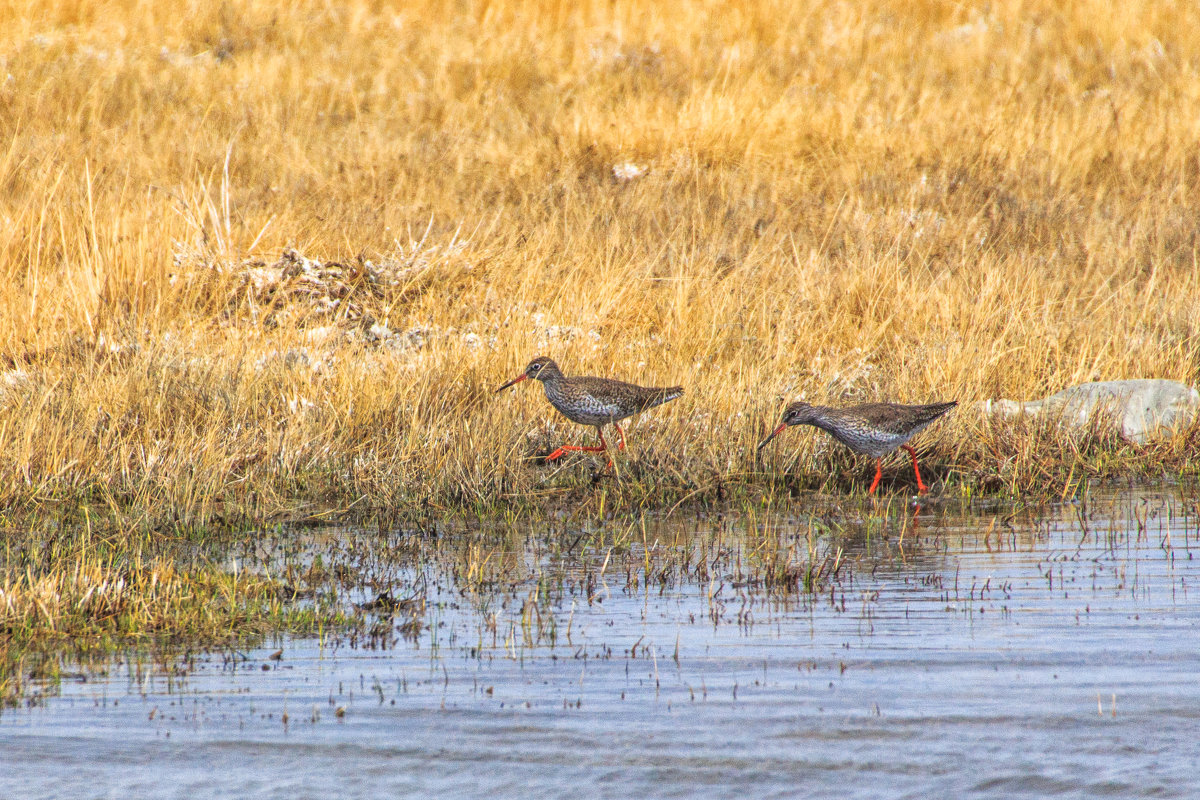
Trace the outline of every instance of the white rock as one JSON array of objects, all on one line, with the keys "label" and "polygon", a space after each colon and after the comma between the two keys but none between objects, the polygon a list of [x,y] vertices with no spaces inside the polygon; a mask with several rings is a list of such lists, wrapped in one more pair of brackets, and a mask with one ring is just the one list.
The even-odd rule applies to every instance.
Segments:
[{"label": "white rock", "polygon": [[0,399],[3,399],[7,394],[16,392],[26,387],[31,384],[31,377],[27,371],[20,368],[0,371]]},{"label": "white rock", "polygon": [[980,404],[982,412],[1001,416],[1048,415],[1056,417],[1066,426],[1084,426],[1097,414],[1106,414],[1119,424],[1121,434],[1130,441],[1141,443],[1156,437],[1170,435],[1173,431],[1190,424],[1200,417],[1200,391],[1179,382],[1159,379],[1136,379],[1087,383],[1071,387],[1044,399],[1026,402],[1007,400],[989,400]]},{"label": "white rock", "polygon": [[388,327],[382,324],[377,323],[372,325],[366,333],[366,337],[368,341],[383,341],[392,337],[393,333]]},{"label": "white rock", "polygon": [[613,166],[612,171],[615,179],[619,181],[630,181],[642,177],[647,171],[647,167],[631,162],[623,162]]},{"label": "white rock", "polygon": [[308,341],[314,343],[322,343],[332,338],[337,332],[337,327],[330,325],[308,329],[305,333],[305,336]]}]

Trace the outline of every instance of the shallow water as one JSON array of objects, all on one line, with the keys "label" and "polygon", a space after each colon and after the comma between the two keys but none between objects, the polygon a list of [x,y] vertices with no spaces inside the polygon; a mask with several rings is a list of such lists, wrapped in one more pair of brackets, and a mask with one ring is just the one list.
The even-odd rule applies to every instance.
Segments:
[{"label": "shallow water", "polygon": [[[1199,794],[1200,605],[1189,596],[1200,581],[1195,500],[1175,492],[1142,492],[1047,508],[922,508],[916,526],[904,508],[879,519],[867,506],[780,515],[653,520],[631,534],[556,525],[541,531],[462,534],[498,550],[486,567],[494,578],[525,577],[471,591],[453,544],[435,544],[442,556],[395,567],[397,588],[423,574],[428,604],[421,633],[385,648],[289,639],[244,655],[202,657],[185,676],[126,662],[64,682],[57,697],[0,715],[0,797],[366,797],[412,795],[728,797],[734,790],[750,797],[1185,797]],[[757,580],[765,542],[804,544],[815,528],[818,553],[844,552],[837,572],[816,596],[770,589]],[[319,534],[360,550],[382,537],[346,531]]]}]

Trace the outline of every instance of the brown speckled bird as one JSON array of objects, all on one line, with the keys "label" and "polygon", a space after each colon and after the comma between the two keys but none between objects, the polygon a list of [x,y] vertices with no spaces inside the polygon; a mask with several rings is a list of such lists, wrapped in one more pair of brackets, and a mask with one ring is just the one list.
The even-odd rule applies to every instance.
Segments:
[{"label": "brown speckled bird", "polygon": [[794,402],[785,409],[781,424],[757,446],[759,450],[787,427],[797,425],[808,425],[822,429],[856,453],[873,456],[876,460],[876,473],[868,494],[874,494],[882,475],[881,458],[899,448],[905,449],[911,457],[919,492],[923,494],[928,490],[921,478],[914,449],[907,444],[908,440],[957,405],[957,401],[924,405],[905,405],[889,403],[871,403],[842,408],[816,406],[803,402]]},{"label": "brown speckled bird", "polygon": [[[625,449],[625,436],[618,422],[683,395],[683,387],[649,388],[611,379],[594,377],[565,377],[553,359],[541,356],[532,360],[519,376],[499,387],[498,392],[527,379],[541,380],[548,401],[570,421],[595,427],[601,443],[598,447],[563,445],[546,457],[548,461],[552,461],[571,451],[594,452],[607,452],[607,443],[603,437],[602,426],[612,423],[620,437],[619,450]],[[612,461],[610,456],[607,463],[612,467]]]}]

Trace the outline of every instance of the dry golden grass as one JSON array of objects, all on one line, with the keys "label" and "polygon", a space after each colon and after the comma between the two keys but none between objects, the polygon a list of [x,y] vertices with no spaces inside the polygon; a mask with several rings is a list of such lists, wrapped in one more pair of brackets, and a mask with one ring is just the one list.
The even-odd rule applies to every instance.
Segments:
[{"label": "dry golden grass", "polygon": [[[963,400],[961,411],[922,437],[931,473],[972,489],[1069,491],[1073,481],[1118,473],[1195,472],[1196,428],[1149,449],[1103,437],[981,419],[969,400],[1037,397],[1082,381],[1146,376],[1200,382],[1200,195],[1200,9],[1192,2],[987,2],[518,3],[85,3],[0,3],[0,357],[0,503],[13,517],[88,501],[153,524],[327,510],[530,503],[590,481],[590,469],[529,467],[523,455],[592,434],[555,418],[537,391],[489,395],[537,353],[555,356],[565,371],[687,386],[687,395],[634,428],[622,467],[634,502],[672,502],[742,484],[774,484],[785,467],[800,487],[863,485],[870,472],[816,435],[791,433],[764,465],[752,448],[787,399]],[[348,267],[325,295],[266,285],[248,262],[274,263],[286,248]],[[356,267],[361,255],[390,277],[372,285]]]}]

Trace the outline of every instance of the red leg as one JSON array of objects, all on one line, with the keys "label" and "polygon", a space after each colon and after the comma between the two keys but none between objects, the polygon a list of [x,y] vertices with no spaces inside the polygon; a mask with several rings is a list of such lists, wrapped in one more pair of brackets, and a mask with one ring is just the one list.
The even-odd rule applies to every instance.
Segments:
[{"label": "red leg", "polygon": [[602,426],[597,426],[596,430],[601,443],[601,451],[605,453],[609,470],[613,468],[613,462],[611,457],[607,451],[607,443],[603,437]]},{"label": "red leg", "polygon": [[874,494],[880,482],[882,474],[881,465],[881,458],[877,458],[876,465],[876,473],[873,481],[869,489],[868,494]]},{"label": "red leg", "polygon": [[923,494],[927,493],[928,488],[923,482],[920,475],[915,450],[910,446],[906,444],[902,446],[910,455],[917,481],[919,493]]},{"label": "red leg", "polygon": [[[602,434],[602,430],[597,427],[597,432],[599,436],[601,444],[599,447],[593,446],[585,446],[563,445],[546,457],[547,462],[556,460],[564,455],[568,452],[607,452],[607,444]],[[612,463],[610,457],[609,466],[611,467]]]},{"label": "red leg", "polygon": [[614,427],[615,427],[619,435],[620,439],[619,443],[618,450],[624,450],[626,446],[624,434],[619,424],[614,423]]}]

